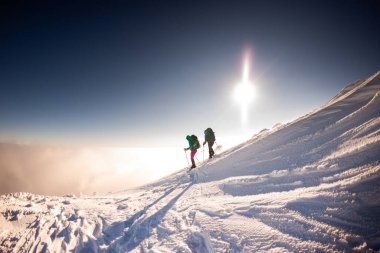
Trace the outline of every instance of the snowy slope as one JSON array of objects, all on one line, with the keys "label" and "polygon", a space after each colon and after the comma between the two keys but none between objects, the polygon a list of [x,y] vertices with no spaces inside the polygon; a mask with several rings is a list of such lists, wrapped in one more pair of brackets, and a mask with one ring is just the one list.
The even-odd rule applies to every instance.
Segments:
[{"label": "snowy slope", "polygon": [[368,79],[351,84],[320,108],[292,122],[259,133],[246,142],[220,154],[188,175],[183,169],[161,180],[140,188],[102,196],[79,196],[51,197],[22,193],[0,196],[0,252],[269,252],[369,252],[380,249],[380,133],[380,71]]}]

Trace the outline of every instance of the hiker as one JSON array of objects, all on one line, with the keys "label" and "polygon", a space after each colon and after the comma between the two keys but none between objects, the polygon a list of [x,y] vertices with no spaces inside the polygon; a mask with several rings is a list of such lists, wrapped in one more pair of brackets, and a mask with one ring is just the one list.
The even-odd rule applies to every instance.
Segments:
[{"label": "hiker", "polygon": [[192,164],[191,169],[195,168],[196,167],[194,159],[195,153],[196,155],[197,150],[200,146],[197,136],[193,135],[187,135],[186,138],[189,144],[189,147],[184,149],[185,151],[187,150],[191,150],[190,156]]},{"label": "hiker", "polygon": [[215,135],[212,129],[211,128],[207,128],[204,132],[205,136],[205,141],[203,143],[203,147],[206,143],[206,142],[208,143],[209,153],[209,158],[211,158],[213,157],[215,153],[212,147],[214,145],[215,141]]}]

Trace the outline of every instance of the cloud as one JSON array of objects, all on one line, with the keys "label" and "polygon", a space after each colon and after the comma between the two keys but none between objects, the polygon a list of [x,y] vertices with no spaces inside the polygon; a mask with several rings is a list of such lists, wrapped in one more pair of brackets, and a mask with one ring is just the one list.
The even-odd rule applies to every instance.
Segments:
[{"label": "cloud", "polygon": [[[90,148],[72,148],[37,145],[24,145],[9,143],[0,143],[0,194],[23,191],[40,194],[57,195],[72,193],[76,194],[81,193],[104,192],[120,190],[137,186],[157,178],[161,174],[150,173],[157,169],[153,165],[156,161],[151,161],[151,163],[146,163],[147,159],[142,156],[143,152],[139,152],[134,149]],[[172,170],[179,167],[175,166]],[[168,173],[172,171],[165,171]]]}]

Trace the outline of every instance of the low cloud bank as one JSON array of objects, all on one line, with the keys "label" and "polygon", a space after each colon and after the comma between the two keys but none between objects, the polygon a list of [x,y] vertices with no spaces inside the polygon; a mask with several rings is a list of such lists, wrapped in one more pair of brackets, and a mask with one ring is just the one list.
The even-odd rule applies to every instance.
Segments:
[{"label": "low cloud bank", "polygon": [[101,192],[116,191],[137,186],[159,178],[181,168],[184,164],[183,150],[182,154],[176,149],[147,149],[103,148],[67,148],[47,146],[23,145],[8,143],[0,143],[0,194],[24,191],[38,194],[59,195],[72,193],[77,194],[81,193],[90,194],[94,192]]}]

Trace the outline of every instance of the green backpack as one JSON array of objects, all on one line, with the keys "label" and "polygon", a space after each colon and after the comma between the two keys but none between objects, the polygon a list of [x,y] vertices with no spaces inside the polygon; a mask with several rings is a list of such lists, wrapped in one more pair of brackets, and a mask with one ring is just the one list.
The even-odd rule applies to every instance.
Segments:
[{"label": "green backpack", "polygon": [[205,137],[206,141],[210,142],[214,142],[215,140],[215,135],[212,129],[211,128],[207,128],[204,132],[205,133]]},{"label": "green backpack", "polygon": [[193,141],[193,147],[194,149],[198,149],[200,148],[200,144],[196,135],[192,135],[190,136],[192,143]]}]

